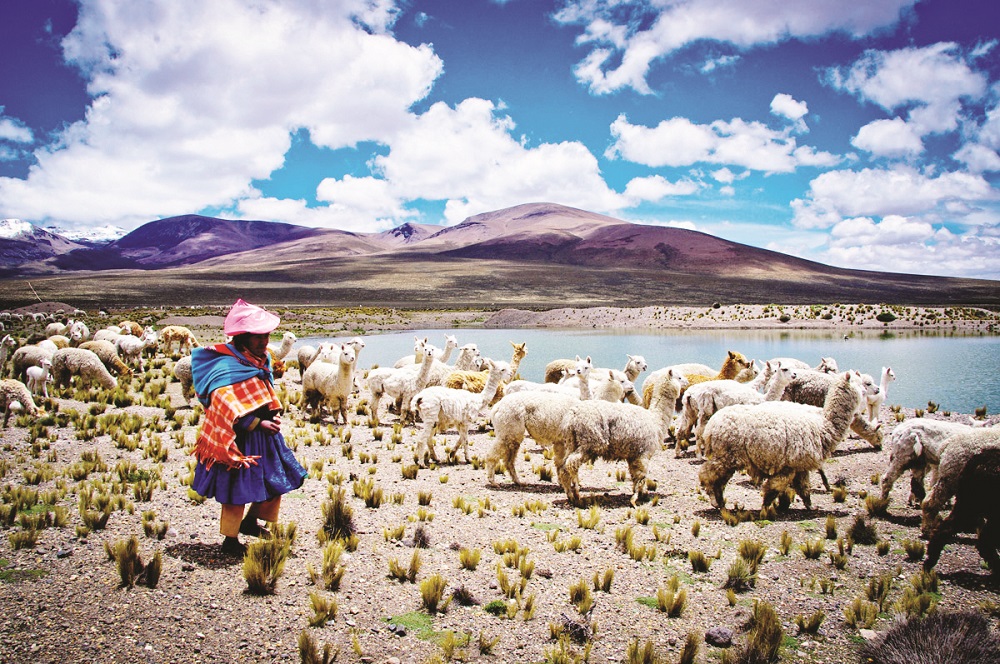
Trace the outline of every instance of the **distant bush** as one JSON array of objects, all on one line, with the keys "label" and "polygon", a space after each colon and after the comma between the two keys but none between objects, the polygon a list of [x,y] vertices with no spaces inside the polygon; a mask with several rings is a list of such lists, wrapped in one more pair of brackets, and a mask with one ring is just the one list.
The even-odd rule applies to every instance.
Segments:
[{"label": "distant bush", "polygon": [[791,320],[791,316],[787,314],[783,314],[778,318],[779,322],[786,323],[790,321]]},{"label": "distant bush", "polygon": [[893,313],[886,311],[880,313],[876,316],[876,320],[880,322],[887,323],[891,322],[897,319]]}]

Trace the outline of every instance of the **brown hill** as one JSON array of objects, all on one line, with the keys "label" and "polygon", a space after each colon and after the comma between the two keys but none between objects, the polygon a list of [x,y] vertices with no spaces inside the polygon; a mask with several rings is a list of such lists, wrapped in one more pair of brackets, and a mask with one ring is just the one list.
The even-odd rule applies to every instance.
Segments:
[{"label": "brown hill", "polygon": [[[149,273],[138,270],[101,271],[99,279],[80,279],[85,273],[31,279],[40,296],[95,305],[226,303],[241,295],[265,303],[310,303],[445,308],[632,306],[650,304],[709,304],[714,301],[760,303],[884,302],[888,303],[1000,305],[1000,288],[992,281],[844,270],[686,230],[636,224],[564,206],[538,202],[474,216],[456,226],[434,231],[438,227],[408,224],[380,234],[363,234],[291,227],[284,236],[261,227],[258,247]],[[19,303],[23,289],[0,281],[0,303]],[[171,246],[190,246],[182,241]]]}]

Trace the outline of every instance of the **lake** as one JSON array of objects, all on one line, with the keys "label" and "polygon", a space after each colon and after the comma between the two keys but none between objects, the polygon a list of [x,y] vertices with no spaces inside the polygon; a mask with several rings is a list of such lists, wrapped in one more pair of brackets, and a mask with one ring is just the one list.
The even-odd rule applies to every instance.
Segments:
[{"label": "lake", "polygon": [[[545,365],[552,359],[591,355],[595,365],[623,369],[627,354],[644,356],[650,368],[639,377],[637,388],[650,370],[683,362],[698,362],[719,368],[728,349],[762,361],[776,357],[797,357],[815,366],[823,356],[834,356],[842,370],[852,368],[871,374],[878,382],[883,365],[892,367],[897,379],[889,385],[887,403],[925,409],[929,400],[939,403],[940,409],[968,413],[986,405],[990,414],[1000,412],[1000,336],[965,336],[923,331],[907,331],[880,335],[874,332],[855,332],[846,340],[843,333],[794,330],[687,330],[644,332],[607,330],[501,329],[435,329],[365,336],[366,347],[359,358],[359,367],[390,366],[401,356],[412,354],[414,336],[428,337],[431,343],[442,348],[446,334],[455,334],[460,345],[476,342],[483,356],[510,361],[511,341],[527,343],[527,354],[518,371],[524,379],[542,381]],[[350,337],[300,339],[296,346],[333,340],[342,341]]]}]

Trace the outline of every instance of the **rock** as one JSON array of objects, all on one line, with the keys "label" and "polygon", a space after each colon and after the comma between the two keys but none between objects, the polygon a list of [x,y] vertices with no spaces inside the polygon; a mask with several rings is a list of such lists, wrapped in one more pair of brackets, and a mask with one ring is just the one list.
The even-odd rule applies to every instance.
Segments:
[{"label": "rock", "polygon": [[866,629],[859,630],[859,635],[867,641],[871,641],[877,638],[878,634],[874,630]]},{"label": "rock", "polygon": [[57,558],[61,559],[69,557],[73,553],[71,549],[59,549],[56,554]]},{"label": "rock", "polygon": [[734,634],[732,630],[726,627],[720,626],[716,626],[706,631],[705,636],[705,642],[711,646],[727,648],[731,646]]},{"label": "rock", "polygon": [[386,660],[385,664],[401,664],[401,660],[399,658],[395,657],[391,657]]}]

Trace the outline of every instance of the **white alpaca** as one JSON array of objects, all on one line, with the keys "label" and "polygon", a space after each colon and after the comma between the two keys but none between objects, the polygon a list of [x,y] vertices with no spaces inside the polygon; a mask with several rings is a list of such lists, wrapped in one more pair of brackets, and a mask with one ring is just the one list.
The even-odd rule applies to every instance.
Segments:
[{"label": "white alpaca", "polygon": [[578,396],[580,400],[589,400],[591,396],[589,376],[593,367],[591,357],[582,360],[577,354],[573,366],[569,368],[562,366],[559,371],[570,376],[574,379],[572,383],[563,382],[553,382],[539,383],[531,381],[521,380],[513,381],[505,387],[505,395],[528,391],[537,391],[561,394],[573,397]]},{"label": "white alpaca", "polygon": [[887,399],[887,391],[889,383],[895,380],[896,376],[891,367],[882,367],[881,377],[878,392],[867,395],[867,418],[873,422],[877,421],[879,417],[879,412],[881,407]]},{"label": "white alpaca", "polygon": [[919,418],[904,421],[894,428],[888,437],[889,465],[881,480],[881,498],[887,499],[895,482],[908,468],[911,472],[911,490],[908,500],[910,504],[919,505],[925,497],[924,478],[928,472],[934,472],[935,476],[931,481],[932,486],[936,481],[937,469],[948,440],[956,434],[975,430],[976,427],[956,422]]},{"label": "white alpaca", "polygon": [[47,383],[53,381],[50,371],[53,363],[47,359],[42,359],[40,365],[28,367],[26,371],[27,379],[27,386],[30,392],[36,395],[41,392],[46,399],[50,398],[47,392]]},{"label": "white alpaca", "polygon": [[[396,361],[394,368],[401,368],[409,365],[418,364],[422,362],[425,349],[429,346],[427,337],[421,340],[415,337],[414,355],[405,356]],[[435,359],[443,363],[447,363],[450,359],[452,353],[458,346],[457,338],[453,335],[445,334],[445,347],[433,351]]]},{"label": "white alpaca", "polygon": [[[810,370],[796,371],[796,378],[788,383],[782,396],[782,400],[820,407],[824,404],[828,393],[839,381],[839,375]],[[855,416],[851,423],[851,429],[876,449],[881,449],[883,440],[882,429],[866,417],[867,400],[869,396],[879,393],[879,387],[870,375],[852,370],[848,372],[852,386],[858,391],[860,398]]]},{"label": "white alpaca", "polygon": [[88,326],[82,321],[78,320],[73,322],[68,326],[67,333],[72,345],[77,346],[89,339],[90,333]]},{"label": "white alpaca", "polygon": [[64,348],[56,351],[52,357],[52,371],[57,385],[62,386],[69,385],[72,375],[78,375],[83,377],[86,383],[95,383],[105,389],[114,389],[117,385],[117,380],[111,375],[95,352],[79,348]]},{"label": "white alpaca", "polygon": [[27,345],[16,349],[13,354],[11,360],[13,372],[12,376],[19,379],[23,377],[26,379],[26,371],[28,367],[39,365],[43,359],[52,360],[54,352],[37,345]]},{"label": "white alpaca", "polygon": [[289,354],[297,338],[295,334],[289,331],[288,331],[283,334],[281,344],[268,344],[268,348],[274,360],[282,360]]},{"label": "white alpaca", "polygon": [[530,435],[540,446],[551,447],[565,434],[562,428],[564,415],[575,402],[589,400],[591,396],[588,377],[590,369],[589,357],[587,361],[579,361],[573,372],[579,375],[575,394],[572,388],[563,384],[545,383],[530,383],[526,381],[512,381],[507,387],[505,395],[491,410],[490,419],[493,425],[496,440],[487,458],[486,466],[488,482],[493,485],[497,464],[503,460],[514,484],[520,484],[515,465],[516,456],[525,434]]},{"label": "white alpaca", "polygon": [[481,366],[481,356],[478,347],[475,343],[469,343],[458,348],[459,353],[452,370],[458,371],[463,370],[479,370]]},{"label": "white alpaca", "polygon": [[823,408],[782,401],[770,401],[752,405],[734,405],[717,412],[709,421],[703,433],[706,446],[712,454],[699,472],[699,480],[716,508],[725,507],[723,492],[726,484],[737,470],[744,470],[754,483],[762,485],[763,507],[768,507],[790,484],[802,499],[807,509],[811,508],[809,485],[809,472],[818,470],[845,438],[863,397],[851,382],[849,373],[844,373],[828,392]]},{"label": "white alpaca", "polygon": [[7,427],[9,417],[13,414],[23,411],[30,415],[37,415],[39,411],[34,402],[31,394],[27,387],[19,381],[14,379],[0,379],[0,405],[4,412],[3,427]]},{"label": "white alpaca", "polygon": [[947,503],[955,494],[963,471],[966,465],[974,455],[988,448],[1000,448],[1000,427],[980,428],[955,434],[945,441],[935,482],[928,496],[921,504],[922,513],[921,530],[926,537],[937,524],[939,512],[944,509]]},{"label": "white alpaca", "polygon": [[470,461],[468,450],[468,430],[475,418],[486,412],[501,383],[511,379],[511,366],[505,362],[486,360],[486,364],[489,375],[486,385],[480,394],[464,390],[444,387],[439,385],[425,388],[413,396],[411,410],[419,413],[424,423],[424,435],[419,439],[416,451],[417,462],[423,464],[425,454],[429,454],[434,461],[438,461],[433,442],[434,432],[457,428],[459,436],[455,449],[462,445],[466,462]]},{"label": "white alpaca", "polygon": [[426,352],[420,365],[410,365],[400,368],[380,368],[371,370],[367,377],[367,386],[372,396],[371,411],[375,424],[379,423],[379,406],[383,395],[389,395],[399,406],[399,415],[401,423],[411,419],[411,412],[409,408],[412,397],[427,386],[436,360],[431,352]]},{"label": "white alpaca", "polygon": [[113,326],[99,330],[94,333],[93,339],[98,340],[109,341],[113,343],[122,335],[121,329],[116,326]]},{"label": "white alpaca", "polygon": [[123,361],[127,364],[137,363],[140,372],[144,372],[143,351],[149,347],[155,346],[158,340],[158,336],[152,327],[147,327],[142,333],[141,338],[130,334],[119,336],[115,341],[115,345],[116,349]]},{"label": "white alpaca", "polygon": [[356,365],[356,355],[352,346],[342,343],[336,364],[319,359],[313,362],[303,376],[302,402],[306,411],[311,412],[313,419],[317,419],[321,414],[323,403],[329,406],[336,424],[340,416],[345,426],[348,422],[348,400],[354,386],[354,372]]},{"label": "white alpaca", "polygon": [[649,410],[633,404],[597,400],[583,401],[573,405],[564,415],[562,427],[565,431],[565,437],[553,445],[554,460],[560,483],[571,503],[577,505],[581,504],[578,472],[581,465],[599,458],[612,461],[621,460],[627,461],[632,482],[631,502],[634,506],[646,492],[646,478],[647,462],[660,447],[668,432],[676,400],[686,381],[685,377],[669,372],[654,387]]},{"label": "white alpaca", "polygon": [[779,401],[786,386],[796,375],[795,371],[780,365],[772,374],[764,393],[759,392],[755,385],[741,383],[734,380],[710,381],[692,386],[686,391],[682,400],[682,416],[689,422],[693,421],[697,454],[707,457],[711,452],[704,444],[704,430],[711,417],[723,408],[740,404],[752,405],[766,401]]},{"label": "white alpaca", "polygon": [[770,361],[773,366],[779,365],[796,370],[810,370],[819,371],[825,373],[839,373],[838,365],[835,359],[831,357],[821,357],[820,363],[815,367],[811,366],[806,362],[796,358],[783,357],[773,358]]}]

